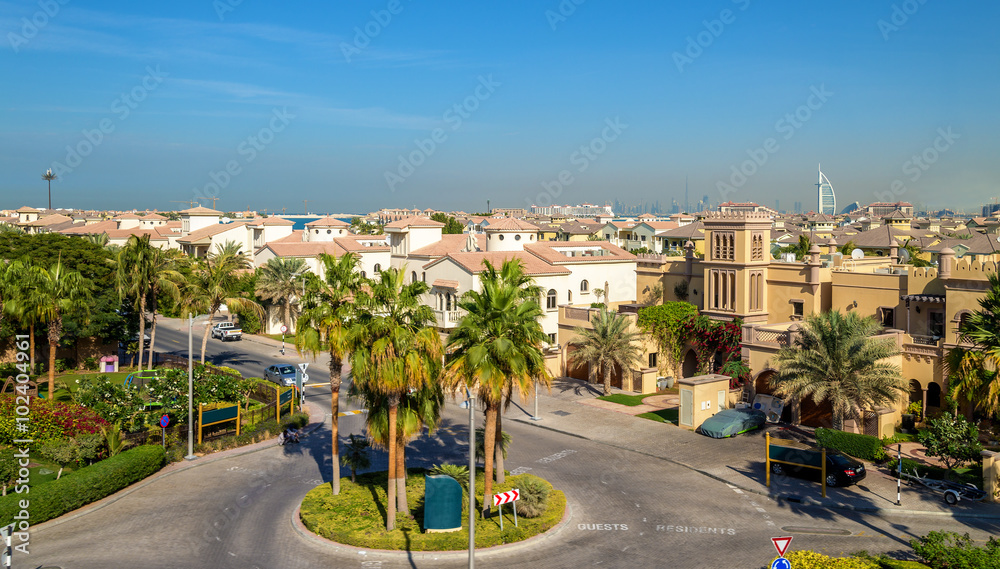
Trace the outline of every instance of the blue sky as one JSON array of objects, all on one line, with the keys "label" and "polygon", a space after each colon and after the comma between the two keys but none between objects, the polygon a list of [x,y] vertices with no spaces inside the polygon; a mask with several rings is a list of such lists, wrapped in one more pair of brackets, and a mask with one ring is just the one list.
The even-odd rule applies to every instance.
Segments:
[{"label": "blue sky", "polygon": [[714,203],[724,199],[814,208],[817,162],[835,186],[839,208],[855,200],[863,204],[892,197],[931,207],[971,208],[997,195],[1000,114],[995,110],[1000,64],[1000,39],[993,29],[1000,14],[997,4],[933,0],[816,2],[725,0],[692,3],[578,0],[490,3],[416,0],[274,3],[245,0],[151,3],[0,0],[0,126],[0,207],[46,204],[45,168],[55,168],[54,207],[178,209],[180,201],[218,196],[217,208],[229,211],[244,208],[301,213],[306,199],[312,212],[364,212],[384,207],[429,207],[470,211],[544,203],[682,201],[686,175],[693,201],[706,194]]}]

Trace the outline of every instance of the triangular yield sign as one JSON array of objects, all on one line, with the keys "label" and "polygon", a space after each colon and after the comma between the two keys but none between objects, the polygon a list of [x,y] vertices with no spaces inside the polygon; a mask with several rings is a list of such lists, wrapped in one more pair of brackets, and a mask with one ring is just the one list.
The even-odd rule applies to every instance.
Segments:
[{"label": "triangular yield sign", "polygon": [[793,538],[791,537],[774,537],[776,538],[771,538],[771,540],[779,554],[780,557],[784,557],[785,553],[787,550]]}]

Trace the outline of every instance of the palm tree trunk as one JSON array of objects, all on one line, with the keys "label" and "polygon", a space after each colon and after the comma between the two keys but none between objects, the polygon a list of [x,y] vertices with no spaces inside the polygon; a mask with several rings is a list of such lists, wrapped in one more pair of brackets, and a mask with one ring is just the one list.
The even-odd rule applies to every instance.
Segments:
[{"label": "palm tree trunk", "polygon": [[56,352],[61,334],[62,323],[60,316],[57,316],[51,320],[48,326],[49,357],[48,360],[48,394],[47,399],[52,399],[55,389],[55,368]]},{"label": "palm tree trunk", "polygon": [[502,437],[503,433],[502,428],[502,413],[498,410],[496,421],[496,425],[494,443],[494,449],[495,471],[496,469],[495,479],[498,484],[503,484],[505,480],[504,463]]},{"label": "palm tree trunk", "polygon": [[387,503],[387,531],[391,531],[395,529],[396,508],[396,494],[397,490],[396,483],[396,472],[395,463],[397,451],[396,447],[398,403],[399,398],[398,395],[390,398],[389,404],[388,425],[388,437],[387,444],[389,456],[388,458]]},{"label": "palm tree trunk", "polygon": [[833,410],[833,428],[836,430],[844,430],[844,420],[843,411],[835,407]]},{"label": "palm tree trunk", "polygon": [[147,369],[152,371],[153,365],[153,358],[155,342],[156,326],[156,311],[155,306],[151,312],[151,340],[150,347],[148,355],[148,364]]},{"label": "palm tree trunk", "polygon": [[137,370],[141,369],[142,365],[144,349],[145,321],[145,310],[146,296],[144,291],[139,297],[139,325],[138,348]]},{"label": "palm tree trunk", "polygon": [[611,364],[605,364],[603,377],[604,383],[604,395],[607,396],[611,394]]},{"label": "palm tree trunk", "polygon": [[214,317],[215,312],[214,311],[209,314],[208,322],[206,322],[203,336],[202,340],[201,353],[201,364],[204,365],[205,361],[205,355],[207,347],[207,343],[209,336],[211,327]]},{"label": "palm tree trunk", "polygon": [[[342,373],[343,365],[340,358],[331,353],[331,359],[329,367],[330,371],[331,405],[332,470],[331,481],[332,495],[338,495],[340,491],[339,433],[339,396],[342,383]],[[354,470],[352,466],[352,482],[356,481]]]},{"label": "palm tree trunk", "polygon": [[484,491],[483,512],[484,516],[487,514],[491,503],[491,498],[494,476],[493,472],[494,462],[494,451],[497,421],[497,405],[491,402],[486,404],[485,416],[484,449]]},{"label": "palm tree trunk", "polygon": [[406,492],[405,446],[406,442],[400,432],[397,441],[396,466],[397,505],[398,511],[409,516],[410,514]]},{"label": "palm tree trunk", "polygon": [[30,373],[34,374],[36,369],[35,364],[35,353],[36,349],[35,338],[35,326],[34,322],[29,323],[30,357]]}]

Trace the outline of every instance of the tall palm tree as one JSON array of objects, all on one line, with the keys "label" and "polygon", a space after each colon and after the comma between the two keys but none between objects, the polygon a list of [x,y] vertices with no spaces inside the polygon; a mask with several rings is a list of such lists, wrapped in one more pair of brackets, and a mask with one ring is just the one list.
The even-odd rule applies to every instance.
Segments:
[{"label": "tall palm tree", "polygon": [[106,233],[94,234],[89,234],[85,236],[86,240],[101,247],[106,247],[109,242],[109,235],[105,232]]},{"label": "tall palm tree", "polygon": [[572,342],[577,348],[570,357],[571,361],[589,364],[590,368],[602,373],[604,385],[604,395],[611,395],[611,379],[613,371],[616,367],[625,373],[631,368],[639,366],[642,353],[641,338],[637,332],[630,331],[628,319],[603,307],[591,320],[592,328],[588,329],[580,327],[576,328],[577,339]]},{"label": "tall palm tree", "polygon": [[952,397],[963,396],[969,401],[974,402],[976,407],[992,415],[1000,413],[1000,347],[1000,276],[992,272],[988,277],[989,288],[984,296],[979,299],[980,310],[972,313],[959,327],[960,339],[971,342],[975,345],[975,349],[953,348],[946,356],[945,366],[949,374],[949,381]]},{"label": "tall palm tree", "polygon": [[49,169],[42,175],[42,179],[48,182],[48,209],[51,210],[52,209],[51,194],[51,181],[57,179],[57,176],[53,173],[51,169]]},{"label": "tall palm tree", "polygon": [[775,359],[780,371],[770,381],[777,394],[798,398],[811,397],[816,404],[827,401],[832,405],[834,429],[843,429],[844,418],[849,417],[861,422],[864,410],[895,403],[907,390],[900,368],[885,360],[899,353],[892,339],[876,339],[872,337],[881,331],[882,325],[871,317],[861,317],[855,312],[844,313],[834,311],[807,316],[792,345],[781,349]]},{"label": "tall palm tree", "polygon": [[204,364],[208,338],[214,317],[224,303],[231,313],[235,311],[251,311],[264,320],[264,309],[254,300],[240,293],[236,288],[239,272],[251,269],[250,260],[239,249],[239,245],[230,242],[198,261],[184,287],[184,298],[181,305],[187,311],[206,314],[210,317],[206,321],[202,341],[200,362]]},{"label": "tall palm tree", "polygon": [[63,315],[76,311],[87,311],[89,306],[90,293],[94,285],[77,271],[66,270],[60,260],[47,270],[37,267],[31,268],[32,274],[29,278],[35,287],[26,298],[13,299],[15,312],[23,313],[26,309],[26,305],[33,306],[39,321],[47,324],[47,335],[49,347],[48,368],[48,393],[51,398],[55,391],[55,367],[56,353],[63,330]]},{"label": "tall palm tree", "polygon": [[[501,406],[510,402],[515,391],[524,400],[536,379],[548,385],[550,378],[545,366],[541,347],[548,339],[539,322],[542,311],[535,295],[526,293],[524,286],[529,283],[519,260],[508,260],[498,272],[488,261],[480,277],[480,291],[470,291],[464,294],[457,305],[467,313],[448,338],[448,349],[452,354],[447,365],[447,375],[452,384],[478,388],[478,396],[485,410],[485,465],[486,477],[484,496],[489,496],[492,489],[497,437]],[[497,477],[502,481],[502,471],[498,467]]]},{"label": "tall palm tree", "polygon": [[115,268],[115,287],[121,300],[132,298],[139,316],[138,351],[138,369],[142,368],[145,332],[145,314],[150,285],[150,267],[153,253],[149,235],[131,235],[128,239],[125,246],[119,250],[113,261]]},{"label": "tall palm tree", "polygon": [[296,348],[299,353],[306,352],[311,353],[314,359],[324,350],[324,343],[330,357],[329,370],[331,394],[332,475],[331,484],[333,496],[340,493],[339,439],[339,400],[344,360],[349,351],[347,333],[352,317],[354,296],[360,291],[363,281],[358,270],[360,259],[356,254],[347,253],[339,258],[323,253],[319,258],[323,268],[323,280],[317,283],[314,290],[309,290],[303,302],[303,312],[297,322]]},{"label": "tall palm tree", "polygon": [[300,279],[304,278],[307,267],[306,260],[299,258],[289,258],[275,257],[259,268],[256,289],[256,296],[282,305],[283,323],[288,331],[292,329],[291,318],[292,298],[301,296],[301,289],[304,285]]},{"label": "tall palm tree", "polygon": [[363,291],[357,296],[356,303],[359,311],[349,334],[348,344],[351,348],[351,359],[354,381],[359,389],[374,392],[386,397],[388,409],[388,502],[387,531],[395,528],[398,472],[396,465],[397,445],[397,416],[400,402],[407,393],[439,381],[436,371],[443,354],[440,337],[430,324],[434,319],[433,310],[420,302],[420,296],[430,288],[422,280],[405,285],[405,270],[390,269],[380,273],[380,280],[373,283],[368,291]]},{"label": "tall palm tree", "polygon": [[[397,409],[395,466],[397,474],[396,493],[396,504],[399,513],[409,514],[409,510],[405,485],[406,480],[405,451],[406,443],[421,433],[425,426],[431,433],[439,426],[444,398],[444,392],[440,383],[431,383],[405,393],[401,398]],[[369,439],[377,448],[388,448],[389,442],[388,418],[389,414],[388,398],[384,395],[366,385],[359,388],[356,383],[351,389],[351,396],[358,397],[365,401],[365,406],[368,411],[366,415],[366,426]]]},{"label": "tall palm tree", "polygon": [[185,281],[184,277],[178,269],[180,262],[180,252],[176,250],[167,250],[159,248],[153,248],[150,255],[149,272],[149,294],[150,300],[149,307],[151,314],[151,337],[147,369],[152,369],[156,336],[157,322],[156,318],[159,297],[162,292],[174,302],[180,301],[181,295],[181,288]]},{"label": "tall palm tree", "polygon": [[35,281],[39,274],[28,261],[16,260],[10,263],[3,263],[3,273],[2,296],[7,301],[3,304],[2,312],[13,317],[23,326],[28,327],[29,343],[29,362],[31,373],[35,373],[35,361],[36,349],[35,326],[39,321],[40,316],[38,306],[28,301],[28,297],[36,290],[38,285]]}]

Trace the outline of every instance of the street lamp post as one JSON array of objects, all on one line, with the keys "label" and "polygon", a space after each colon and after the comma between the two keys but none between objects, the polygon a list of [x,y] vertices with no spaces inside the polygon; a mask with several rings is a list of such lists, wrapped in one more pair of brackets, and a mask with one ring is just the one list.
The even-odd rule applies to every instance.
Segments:
[{"label": "street lamp post", "polygon": [[189,312],[188,364],[188,453],[185,460],[194,460],[196,457],[193,452],[193,425],[194,421],[193,412],[193,315]]},{"label": "street lamp post", "polygon": [[474,417],[474,402],[470,390],[466,388],[467,400],[461,404],[461,408],[468,408],[469,412],[469,495],[468,518],[469,527],[468,562],[469,569],[474,569],[475,533],[475,498],[476,494],[475,485],[475,440]]},{"label": "street lamp post", "polygon": [[534,385],[534,410],[533,415],[530,419],[534,421],[540,421],[541,419],[538,413],[538,382],[535,378]]}]

